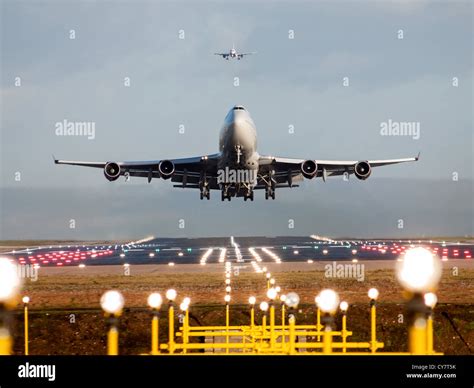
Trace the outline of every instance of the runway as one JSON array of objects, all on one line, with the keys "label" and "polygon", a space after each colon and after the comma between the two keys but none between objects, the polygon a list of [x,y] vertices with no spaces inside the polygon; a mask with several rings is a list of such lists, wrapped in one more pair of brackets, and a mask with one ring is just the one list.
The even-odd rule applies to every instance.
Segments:
[{"label": "runway", "polygon": [[[424,246],[444,260],[461,259],[471,263],[474,247],[473,241],[403,240],[334,240],[314,235],[312,236],[247,237],[189,238],[153,238],[146,240],[95,245],[87,242],[70,245],[55,245],[28,247],[13,250],[3,249],[2,255],[10,257],[20,264],[44,267],[56,267],[155,264],[167,265],[171,272],[175,266],[188,265],[198,265],[198,269],[189,266],[188,270],[205,272],[212,271],[212,265],[229,261],[234,265],[249,266],[257,272],[264,266],[275,264],[285,265],[299,263],[311,264],[329,261],[394,261],[401,257],[406,249],[416,246]],[[308,268],[306,264],[303,268]]]}]

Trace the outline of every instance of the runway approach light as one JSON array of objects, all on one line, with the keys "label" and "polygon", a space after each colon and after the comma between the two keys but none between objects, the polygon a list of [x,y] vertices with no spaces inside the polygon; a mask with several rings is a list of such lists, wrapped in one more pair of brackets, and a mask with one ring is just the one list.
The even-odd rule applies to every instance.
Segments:
[{"label": "runway approach light", "polygon": [[273,278],[270,279],[270,284],[273,285],[275,284],[275,279]]},{"label": "runway approach light", "polygon": [[281,295],[280,297],[280,301],[283,303],[285,303],[285,302],[287,298],[287,296],[285,295]]},{"label": "runway approach light", "polygon": [[293,292],[291,292],[286,295],[286,299],[285,301],[286,305],[290,308],[294,308],[298,307],[300,300],[300,299],[299,295]]},{"label": "runway approach light", "polygon": [[231,291],[231,287],[229,286],[228,285],[225,289],[227,293],[230,293]]},{"label": "runway approach light", "polygon": [[432,309],[434,308],[437,303],[437,298],[436,294],[432,293],[428,293],[424,295],[424,302],[426,306]]},{"label": "runway approach light", "polygon": [[183,303],[187,304],[189,306],[191,302],[191,299],[189,297],[185,297],[182,302]]},{"label": "runway approach light", "polygon": [[261,311],[266,312],[268,310],[269,306],[267,302],[264,301],[260,303],[260,307]]},{"label": "runway approach light", "polygon": [[225,294],[224,300],[228,305],[229,301],[230,303],[231,297],[228,293],[226,296]]},{"label": "runway approach light", "polygon": [[324,313],[334,314],[336,312],[339,305],[339,296],[334,290],[330,289],[323,289],[315,299],[315,303],[316,302],[320,310]]},{"label": "runway approach light", "polygon": [[355,249],[354,249],[350,252],[354,255],[357,254],[357,250]]},{"label": "runway approach light", "polygon": [[269,279],[271,278],[271,275],[268,271],[266,274],[266,278]]},{"label": "runway approach light", "polygon": [[228,277],[225,281],[226,286],[227,285],[230,285],[231,281]]},{"label": "runway approach light", "polygon": [[181,311],[185,312],[187,309],[188,311],[189,305],[183,302],[180,305],[180,307]]},{"label": "runway approach light", "polygon": [[328,250],[324,249],[323,252],[324,255],[327,255],[328,254]]},{"label": "runway approach light", "polygon": [[153,309],[160,309],[161,306],[163,301],[161,296],[160,294],[155,292],[149,295],[147,301],[148,305]]},{"label": "runway approach light", "polygon": [[0,303],[9,301],[11,299],[17,294],[20,288],[21,284],[21,280],[18,275],[17,268],[9,259],[5,258],[0,258]]},{"label": "runway approach light", "polygon": [[368,297],[372,300],[377,300],[377,299],[379,295],[379,291],[375,288],[370,288],[368,292]]},{"label": "runway approach light", "polygon": [[104,293],[101,298],[100,303],[103,310],[107,313],[114,315],[119,315],[124,305],[124,299],[122,295],[119,291],[111,290]]},{"label": "runway approach light", "polygon": [[339,306],[340,310],[344,313],[347,312],[349,306],[347,302],[346,301],[342,301]]},{"label": "runway approach light", "polygon": [[271,288],[267,291],[267,295],[268,299],[272,300],[272,301],[276,298],[277,294],[277,292],[275,288]]},{"label": "runway approach light", "polygon": [[22,299],[22,301],[24,304],[28,304],[30,302],[30,298],[28,296],[24,296]]},{"label": "runway approach light", "polygon": [[177,294],[176,290],[172,289],[168,289],[166,292],[166,298],[170,301],[174,301],[176,299],[177,295]]},{"label": "runway approach light", "polygon": [[256,301],[256,298],[254,296],[250,296],[248,301],[250,305],[255,305]]},{"label": "runway approach light", "polygon": [[279,293],[281,292],[281,288],[282,287],[278,286],[276,287],[275,288],[276,292]]},{"label": "runway approach light", "polygon": [[416,293],[421,293],[435,289],[441,277],[441,264],[437,256],[433,256],[429,250],[421,247],[411,249],[407,250],[402,261],[397,262],[396,271],[397,277],[402,286],[409,291]]}]

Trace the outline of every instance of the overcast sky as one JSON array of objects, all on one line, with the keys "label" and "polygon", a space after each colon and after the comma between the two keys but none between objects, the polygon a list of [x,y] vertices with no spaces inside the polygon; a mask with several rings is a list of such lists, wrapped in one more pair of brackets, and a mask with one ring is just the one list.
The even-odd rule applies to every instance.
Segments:
[{"label": "overcast sky", "polygon": [[[146,235],[173,236],[319,234],[337,236],[472,235],[474,226],[473,159],[473,5],[471,1],[321,2],[269,1],[243,2],[79,2],[1,1],[1,221],[0,238],[134,238]],[[221,204],[219,192],[212,192],[210,201],[200,201],[198,191],[173,189],[169,181],[134,179],[109,183],[100,170],[53,165],[51,155],[64,159],[109,161],[158,159],[200,155],[217,152],[219,129],[227,112],[235,104],[244,104],[257,124],[259,153],[291,157],[358,160],[409,157],[421,152],[421,162],[375,169],[368,181],[313,180],[294,190],[279,190],[275,201],[266,202],[261,191],[252,204],[239,199]],[[95,138],[55,135],[55,124],[64,120],[95,123]],[[381,122],[419,122],[421,136],[381,136]],[[226,61],[211,53],[228,51],[234,42],[238,50],[259,52],[241,61]],[[185,229],[178,229],[179,219],[185,219]],[[295,229],[288,229],[288,219],[294,220]],[[130,77],[130,87],[124,85],[124,77]],[[234,86],[234,77],[239,77],[240,86]],[[177,130],[184,124],[184,135]]]}]

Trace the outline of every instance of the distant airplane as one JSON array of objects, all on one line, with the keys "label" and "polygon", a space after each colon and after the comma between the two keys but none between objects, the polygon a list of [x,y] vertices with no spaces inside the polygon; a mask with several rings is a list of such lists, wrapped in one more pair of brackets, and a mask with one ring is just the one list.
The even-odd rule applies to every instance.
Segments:
[{"label": "distant airplane", "polygon": [[224,59],[229,60],[229,58],[235,58],[239,60],[243,58],[246,55],[250,55],[258,53],[256,52],[242,53],[238,53],[233,43],[232,49],[229,52],[225,53],[214,53],[214,55],[218,55],[223,57]]},{"label": "distant airplane", "polygon": [[57,164],[76,165],[103,169],[105,177],[112,182],[124,175],[127,179],[131,176],[146,177],[149,183],[153,178],[169,179],[177,183],[174,187],[199,189],[201,201],[204,198],[210,199],[210,190],[221,190],[221,201],[229,200],[233,197],[242,197],[254,201],[254,190],[265,190],[265,199],[275,199],[276,188],[297,187],[294,182],[321,177],[325,182],[328,177],[354,174],[359,180],[365,180],[371,175],[372,167],[376,167],[419,160],[419,156],[401,159],[351,161],[331,160],[298,159],[259,155],[257,151],[257,134],[255,125],[248,111],[242,105],[236,105],[227,113],[219,138],[219,153],[188,158],[152,160],[148,161],[100,162],[53,160]]}]

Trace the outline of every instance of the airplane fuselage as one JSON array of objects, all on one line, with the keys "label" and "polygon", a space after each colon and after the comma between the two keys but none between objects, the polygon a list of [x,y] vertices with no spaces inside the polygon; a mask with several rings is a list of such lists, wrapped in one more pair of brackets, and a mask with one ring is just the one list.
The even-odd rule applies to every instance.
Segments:
[{"label": "airplane fuselage", "polygon": [[247,110],[241,106],[234,106],[228,113],[226,117],[220,133],[219,144],[219,148],[221,155],[219,162],[219,168],[242,169],[257,171],[259,167],[258,161],[260,156],[257,152],[257,135],[255,125]]}]

